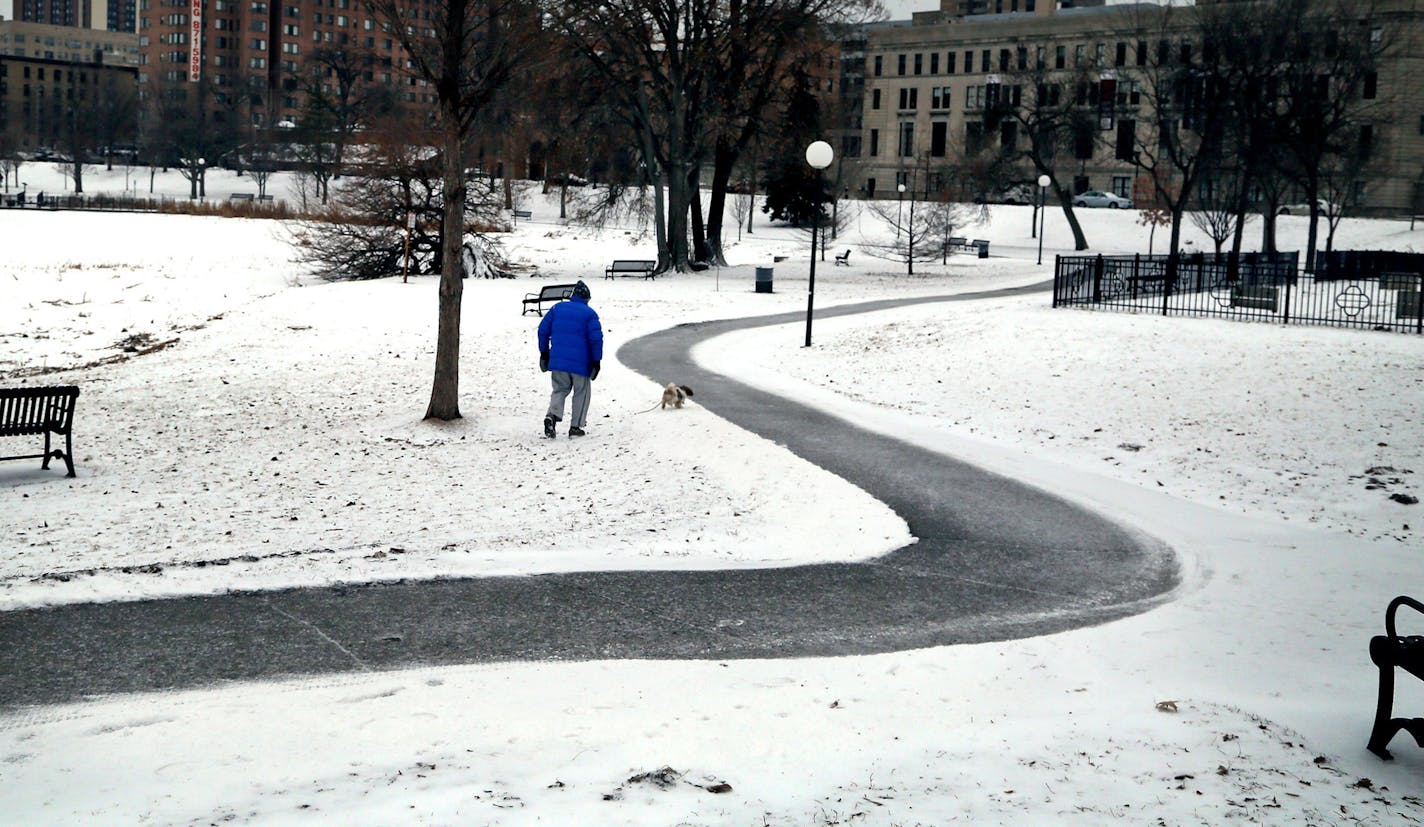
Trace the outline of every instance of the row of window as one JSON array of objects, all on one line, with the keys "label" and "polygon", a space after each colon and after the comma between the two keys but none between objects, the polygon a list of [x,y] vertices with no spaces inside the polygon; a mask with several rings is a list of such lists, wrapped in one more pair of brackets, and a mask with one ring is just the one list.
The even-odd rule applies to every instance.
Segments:
[{"label": "row of window", "polygon": [[[88,71],[70,69],[52,68],[49,74],[50,80],[60,83],[66,82],[71,83],[87,84],[89,79]],[[27,64],[20,67],[20,75],[23,80],[30,80],[45,81],[47,73],[45,66],[32,67]],[[10,66],[0,62],[0,78],[8,77]]]},{"label": "row of window", "polygon": [[[962,54],[962,72],[966,74],[996,72],[1025,71],[1030,68],[1030,49],[1021,45],[1012,49],[1006,48],[906,54],[895,54],[897,76],[924,75],[954,74],[959,73],[959,61]],[[1126,42],[1116,42],[1110,62],[1108,57],[1109,43],[1073,45],[1072,67],[1078,68],[1138,65],[1146,66],[1150,55],[1148,41],[1140,40],[1134,46]],[[1051,59],[1048,45],[1039,45],[1034,48],[1032,65],[1038,69],[1064,69],[1069,67],[1068,44],[1053,45]],[[1182,63],[1192,63],[1194,46],[1186,41],[1176,44],[1161,39],[1157,44],[1157,63],[1166,64],[1175,58]],[[873,57],[873,76],[879,77],[884,75],[884,54]]]},{"label": "row of window", "polygon": [[[1103,79],[1097,82],[1080,82],[1075,85],[1074,104],[1081,106],[1097,106],[1103,102],[1113,102],[1122,107],[1138,106],[1141,102],[1142,91],[1140,82]],[[994,107],[1001,104],[1016,108],[1022,105],[1022,85],[991,83],[966,87],[964,106],[966,110],[980,110]],[[1040,84],[1035,87],[1038,106],[1057,107],[1062,99],[1062,84]],[[953,107],[952,87],[937,86],[930,89],[930,106],[932,110],[946,110]],[[913,111],[918,109],[918,87],[901,87],[899,91],[899,111]],[[871,110],[880,110],[882,100],[881,89],[871,89]],[[1373,97],[1373,89],[1367,88],[1366,97]]]}]

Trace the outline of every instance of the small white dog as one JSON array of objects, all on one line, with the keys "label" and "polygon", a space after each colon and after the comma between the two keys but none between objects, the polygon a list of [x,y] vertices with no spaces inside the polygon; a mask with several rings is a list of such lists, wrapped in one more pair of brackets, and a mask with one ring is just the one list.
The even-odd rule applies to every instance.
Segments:
[{"label": "small white dog", "polygon": [[694,395],[692,389],[688,386],[669,383],[662,392],[661,406],[664,410],[670,405],[675,408],[679,408],[683,407],[685,399]]}]

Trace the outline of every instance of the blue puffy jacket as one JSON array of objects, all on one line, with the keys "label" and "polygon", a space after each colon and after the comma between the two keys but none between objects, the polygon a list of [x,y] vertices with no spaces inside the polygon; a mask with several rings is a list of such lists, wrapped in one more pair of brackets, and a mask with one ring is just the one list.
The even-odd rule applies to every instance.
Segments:
[{"label": "blue puffy jacket", "polygon": [[538,326],[537,341],[540,352],[551,351],[548,369],[586,376],[591,373],[591,361],[602,361],[603,339],[599,317],[583,297],[573,296],[568,299],[557,303],[546,312]]}]

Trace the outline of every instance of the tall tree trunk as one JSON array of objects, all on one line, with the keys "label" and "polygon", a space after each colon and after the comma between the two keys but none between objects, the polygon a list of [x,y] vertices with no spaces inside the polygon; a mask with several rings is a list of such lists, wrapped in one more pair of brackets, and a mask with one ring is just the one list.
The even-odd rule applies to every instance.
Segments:
[{"label": "tall tree trunk", "polygon": [[692,260],[702,262],[707,261],[709,257],[705,226],[703,222],[703,212],[700,191],[700,175],[698,169],[699,165],[694,164],[689,176],[688,190],[691,221],[691,233],[693,245],[692,254]]},{"label": "tall tree trunk", "polygon": [[434,377],[430,401],[425,418],[448,421],[461,418],[459,407],[459,360],[462,293],[463,289],[461,245],[466,191],[463,173],[462,149],[456,113],[445,111],[443,121],[443,204],[441,275],[438,296],[438,326]]},{"label": "tall tree trunk", "polygon": [[712,185],[706,223],[706,241],[709,251],[706,260],[719,266],[727,266],[722,244],[726,199],[735,157],[725,139],[719,136],[715,148]]}]

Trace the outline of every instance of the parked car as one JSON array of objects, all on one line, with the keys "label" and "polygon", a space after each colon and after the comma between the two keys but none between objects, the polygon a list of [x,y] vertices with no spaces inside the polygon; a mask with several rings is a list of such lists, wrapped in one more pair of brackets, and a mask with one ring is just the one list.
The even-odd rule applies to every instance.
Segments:
[{"label": "parked car", "polygon": [[1133,209],[1133,200],[1110,193],[1099,191],[1086,191],[1073,197],[1073,206],[1094,208],[1105,207],[1113,209]]},{"label": "parked car", "polygon": [[[1308,202],[1281,205],[1277,211],[1277,215],[1297,215],[1308,216],[1310,212],[1310,206]],[[1321,215],[1339,215],[1342,208],[1338,205],[1323,199],[1317,199],[1316,204]]]}]

